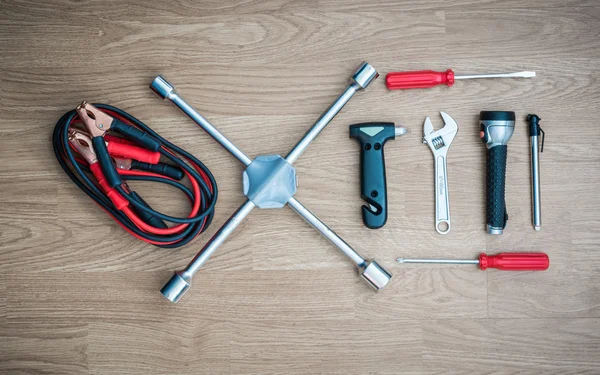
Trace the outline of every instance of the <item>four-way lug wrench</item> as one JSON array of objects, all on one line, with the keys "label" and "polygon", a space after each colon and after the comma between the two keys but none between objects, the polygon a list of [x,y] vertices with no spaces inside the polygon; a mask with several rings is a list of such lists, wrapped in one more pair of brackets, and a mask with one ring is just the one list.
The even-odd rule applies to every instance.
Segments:
[{"label": "four-way lug wrench", "polygon": [[364,281],[376,290],[383,288],[393,276],[374,261],[368,261],[360,255],[340,237],[309,210],[293,197],[296,191],[296,173],[293,164],[319,134],[340,111],[356,92],[366,88],[378,75],[375,69],[364,61],[352,76],[350,83],[344,91],[321,116],[284,159],[279,155],[263,155],[251,159],[178,95],[173,86],[160,76],[155,78],[150,87],[160,98],[169,100],[178,107],[246,167],[243,176],[244,193],[248,198],[203,247],[185,269],[176,272],[160,291],[171,302],[176,303],[191,286],[192,277],[243,220],[255,207],[264,208],[279,208],[288,205],[356,264]]}]

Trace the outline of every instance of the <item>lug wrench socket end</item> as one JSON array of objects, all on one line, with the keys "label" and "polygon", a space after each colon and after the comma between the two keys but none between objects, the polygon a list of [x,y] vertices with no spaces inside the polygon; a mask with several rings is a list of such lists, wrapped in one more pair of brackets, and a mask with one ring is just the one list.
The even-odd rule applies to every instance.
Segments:
[{"label": "lug wrench socket end", "polygon": [[191,286],[191,279],[187,279],[183,277],[183,272],[177,271],[172,277],[163,287],[161,290],[162,295],[170,301],[176,304],[183,296]]},{"label": "lug wrench socket end", "polygon": [[157,96],[163,100],[170,99],[172,94],[176,94],[175,89],[165,78],[160,75],[159,74],[152,82],[149,87]]},{"label": "lug wrench socket end", "polygon": [[387,271],[376,262],[373,260],[367,264],[361,274],[361,278],[370,286],[376,291],[378,291],[387,285],[392,278],[392,274]]}]

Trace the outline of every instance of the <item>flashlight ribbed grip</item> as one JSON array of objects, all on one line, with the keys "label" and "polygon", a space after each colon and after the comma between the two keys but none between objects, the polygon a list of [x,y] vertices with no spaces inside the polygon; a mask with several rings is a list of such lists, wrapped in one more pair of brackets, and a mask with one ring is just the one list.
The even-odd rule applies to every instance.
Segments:
[{"label": "flashlight ribbed grip", "polygon": [[505,180],[507,156],[507,145],[498,145],[487,150],[486,177],[487,203],[486,201],[487,217],[487,224],[492,227],[497,228],[504,228],[508,217],[506,210],[505,197]]}]

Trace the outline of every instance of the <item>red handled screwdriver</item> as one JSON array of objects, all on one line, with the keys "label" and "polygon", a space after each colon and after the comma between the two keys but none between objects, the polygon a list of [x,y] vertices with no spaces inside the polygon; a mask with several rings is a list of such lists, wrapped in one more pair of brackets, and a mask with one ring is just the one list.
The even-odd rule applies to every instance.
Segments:
[{"label": "red handled screwdriver", "polygon": [[397,263],[424,263],[447,264],[478,264],[481,270],[489,268],[495,268],[500,270],[515,271],[543,271],[549,269],[549,258],[547,254],[543,253],[502,253],[495,255],[488,255],[482,252],[478,259],[471,260],[433,259],[416,259],[398,258]]},{"label": "red handled screwdriver", "polygon": [[531,71],[508,73],[479,74],[465,75],[455,75],[453,70],[449,69],[444,72],[439,72],[428,70],[405,72],[396,72],[388,73],[386,77],[386,85],[389,90],[423,88],[429,88],[444,84],[448,86],[452,86],[456,80],[465,79],[490,78],[526,78],[535,77],[536,73]]}]

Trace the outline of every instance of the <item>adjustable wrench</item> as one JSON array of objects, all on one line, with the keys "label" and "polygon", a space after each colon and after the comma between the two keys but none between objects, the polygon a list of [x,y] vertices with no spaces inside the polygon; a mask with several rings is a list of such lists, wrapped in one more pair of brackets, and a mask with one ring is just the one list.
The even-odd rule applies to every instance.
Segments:
[{"label": "adjustable wrench", "polygon": [[444,127],[435,132],[429,116],[426,119],[424,125],[424,134],[423,143],[427,144],[433,153],[434,157],[435,173],[435,187],[436,219],[435,228],[438,233],[443,234],[447,234],[451,228],[449,200],[447,176],[447,164],[446,159],[449,146],[457,134],[458,126],[454,119],[444,112],[440,112],[444,122]]}]

